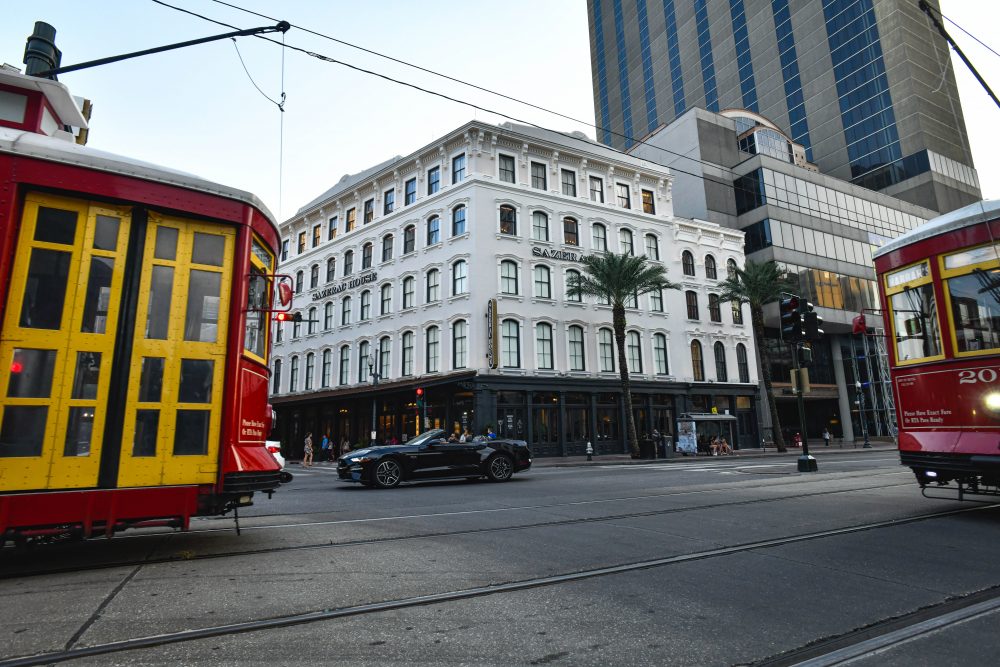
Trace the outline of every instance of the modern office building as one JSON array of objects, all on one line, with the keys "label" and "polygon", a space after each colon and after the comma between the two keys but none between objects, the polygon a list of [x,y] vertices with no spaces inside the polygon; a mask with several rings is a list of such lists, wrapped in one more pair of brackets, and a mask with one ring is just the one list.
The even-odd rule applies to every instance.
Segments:
[{"label": "modern office building", "polygon": [[[930,210],[825,174],[803,159],[805,150],[768,119],[747,110],[728,110],[718,114],[694,107],[635,146],[629,153],[670,166],[674,177],[673,202],[676,214],[707,220],[745,232],[747,257],[756,261],[774,260],[785,268],[790,290],[813,303],[824,322],[825,340],[813,345],[814,362],[810,369],[812,390],[807,397],[806,433],[817,439],[825,426],[835,435],[849,440],[863,436],[857,420],[863,405],[869,435],[890,436],[894,420],[887,376],[880,373],[873,340],[852,335],[852,319],[865,310],[869,326],[881,327],[872,253],[876,247],[936,215]],[[786,428],[799,426],[795,398],[790,393],[791,348],[778,340],[778,311],[776,303],[764,311],[769,338],[764,342],[770,352],[780,420]],[[765,410],[761,420],[767,428],[770,421]]]},{"label": "modern office building", "polygon": [[[721,431],[741,446],[757,446],[755,350],[748,311],[718,302],[718,284],[732,268],[743,265],[743,234],[711,222],[674,217],[672,180],[666,169],[576,136],[517,126],[470,122],[411,154],[345,177],[283,224],[280,272],[294,277],[293,309],[304,316],[303,323],[278,325],[274,336],[271,401],[277,413],[277,433],[291,455],[299,454],[304,433],[327,434],[336,441],[367,442],[373,429],[379,439],[406,439],[428,427],[496,433],[529,441],[536,455],[583,454],[589,440],[599,453],[627,451],[625,419],[609,306],[592,299],[569,299],[564,288],[585,254],[608,251],[646,255],[683,288],[640,297],[628,306],[626,346],[638,435],[675,434],[677,421],[685,413],[704,423],[699,432]],[[426,406],[417,407],[417,388]]]},{"label": "modern office building", "polygon": [[[755,111],[785,130],[820,172],[942,213],[981,199],[948,47],[913,0],[588,0],[595,103],[599,142],[626,149],[695,107],[715,112],[731,108]],[[936,9],[938,0],[927,0]]]}]

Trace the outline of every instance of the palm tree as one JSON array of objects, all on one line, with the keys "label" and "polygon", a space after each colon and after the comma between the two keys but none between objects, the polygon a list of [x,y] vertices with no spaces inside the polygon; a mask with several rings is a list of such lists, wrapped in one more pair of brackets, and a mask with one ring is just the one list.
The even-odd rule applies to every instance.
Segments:
[{"label": "palm tree", "polygon": [[782,298],[782,292],[787,290],[788,286],[777,263],[773,260],[758,263],[748,259],[743,269],[736,268],[720,285],[721,291],[719,298],[720,302],[737,302],[741,304],[749,304],[756,347],[760,354],[762,378],[770,409],[774,442],[778,450],[782,452],[786,451],[776,406],[772,384],[770,355],[764,341],[763,307],[767,304],[778,301]]},{"label": "palm tree", "polygon": [[630,380],[625,351],[626,331],[626,303],[638,301],[641,296],[666,289],[681,289],[679,285],[667,279],[663,266],[649,263],[646,257],[608,253],[583,256],[582,261],[584,272],[570,276],[567,292],[567,297],[595,296],[612,306],[613,327],[618,353],[620,376],[625,402],[630,449],[633,459],[640,455],[633,414]]}]

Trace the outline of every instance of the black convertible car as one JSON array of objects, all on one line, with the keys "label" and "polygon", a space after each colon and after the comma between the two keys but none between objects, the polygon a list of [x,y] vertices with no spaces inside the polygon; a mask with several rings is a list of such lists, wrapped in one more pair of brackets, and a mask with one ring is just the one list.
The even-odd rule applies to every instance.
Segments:
[{"label": "black convertible car", "polygon": [[461,478],[477,479],[484,476],[496,482],[506,481],[516,472],[528,469],[531,464],[531,455],[526,443],[520,440],[496,439],[478,439],[465,443],[449,442],[442,429],[433,429],[420,434],[405,444],[377,446],[353,451],[340,457],[338,461],[338,472],[340,479],[385,488],[395,487],[402,481],[422,479]]}]

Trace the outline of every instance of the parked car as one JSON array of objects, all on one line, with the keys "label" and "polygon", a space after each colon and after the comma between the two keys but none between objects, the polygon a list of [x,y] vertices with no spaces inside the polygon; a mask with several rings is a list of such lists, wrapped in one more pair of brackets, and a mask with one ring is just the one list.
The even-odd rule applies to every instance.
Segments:
[{"label": "parked car", "polygon": [[292,481],[293,475],[285,469],[285,460],[281,452],[281,445],[280,441],[273,441],[269,440],[265,442],[265,447],[271,454],[279,465],[281,466],[280,481],[284,484]]},{"label": "parked car", "polygon": [[451,478],[477,479],[485,476],[492,481],[501,482],[509,480],[514,473],[531,468],[531,453],[524,441],[507,439],[479,439],[469,442],[449,442],[444,431],[440,429],[432,429],[417,436],[404,444],[375,446],[349,452],[338,459],[338,474],[340,479],[383,488],[395,487],[402,481]]}]

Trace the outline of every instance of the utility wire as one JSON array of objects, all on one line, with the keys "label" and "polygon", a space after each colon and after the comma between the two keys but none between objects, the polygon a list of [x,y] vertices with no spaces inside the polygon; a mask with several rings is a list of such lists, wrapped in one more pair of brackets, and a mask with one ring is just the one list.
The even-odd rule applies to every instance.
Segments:
[{"label": "utility wire", "polygon": [[232,38],[233,44],[241,64],[251,83],[264,98],[277,106],[279,110],[283,111],[284,98],[280,103],[270,97],[258,86],[247,68],[245,61],[244,61],[240,52],[235,38]]}]

